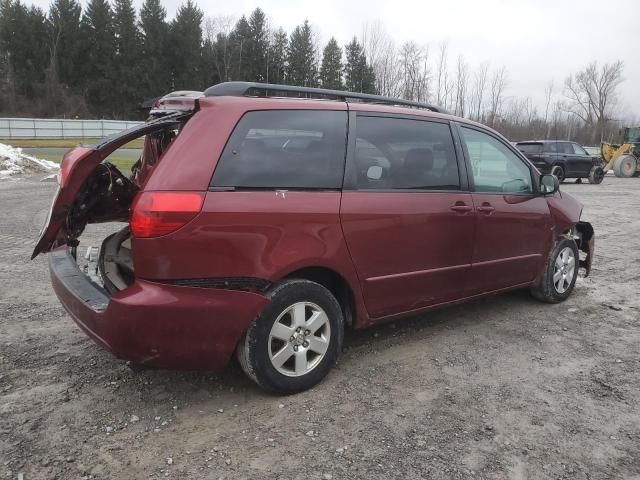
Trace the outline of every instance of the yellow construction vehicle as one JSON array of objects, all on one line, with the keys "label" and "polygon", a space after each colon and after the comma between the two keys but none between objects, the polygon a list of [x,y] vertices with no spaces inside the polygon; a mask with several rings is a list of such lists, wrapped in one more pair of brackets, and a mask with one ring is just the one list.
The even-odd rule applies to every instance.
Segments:
[{"label": "yellow construction vehicle", "polygon": [[601,154],[603,159],[606,164],[604,168],[605,173],[612,169],[617,177],[628,178],[634,176],[640,176],[640,126],[636,127],[628,127],[624,129],[623,141],[623,145],[611,144],[603,142],[601,145]]}]

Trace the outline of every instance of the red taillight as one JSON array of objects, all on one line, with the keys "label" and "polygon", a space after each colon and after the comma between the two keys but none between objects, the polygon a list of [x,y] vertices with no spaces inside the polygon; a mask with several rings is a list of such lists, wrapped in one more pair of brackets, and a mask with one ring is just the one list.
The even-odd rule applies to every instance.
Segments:
[{"label": "red taillight", "polygon": [[140,192],[133,201],[130,222],[130,229],[134,237],[145,238],[161,236],[175,231],[191,221],[201,210],[205,194],[197,192]]}]

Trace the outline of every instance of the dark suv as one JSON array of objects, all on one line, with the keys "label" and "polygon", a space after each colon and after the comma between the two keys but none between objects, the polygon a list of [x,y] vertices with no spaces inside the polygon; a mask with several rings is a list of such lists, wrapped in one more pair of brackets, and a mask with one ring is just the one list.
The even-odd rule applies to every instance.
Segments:
[{"label": "dark suv", "polygon": [[[582,207],[572,196],[558,191],[558,178],[541,174],[501,135],[481,125],[446,114],[436,107],[396,99],[325,90],[232,82],[211,87],[206,92],[160,99],[146,123],[92,146],[69,150],[61,165],[58,190],[34,256],[48,250],[52,284],[64,308],[90,337],[120,358],[149,366],[206,369],[223,367],[235,352],[245,372],[265,389],[292,393],[312,386],[325,376],[341,351],[344,327],[359,328],[432,309],[518,288],[528,288],[543,302],[561,302],[571,294],[580,266],[589,272],[594,239],[592,226],[580,220]],[[123,221],[120,231],[105,238],[98,252],[90,252],[86,275],[77,265],[78,239],[88,223]],[[119,146],[144,135],[144,150],[129,176],[104,159]],[[313,98],[278,98],[274,96],[306,95]]]},{"label": "dark suv", "polygon": [[551,140],[543,140],[541,141],[532,141],[518,142],[515,146],[543,173],[550,173],[556,176],[561,183],[568,178],[574,178],[578,179],[587,178],[589,183],[598,184],[602,182],[605,174],[601,159],[592,156],[580,145],[574,142]]}]

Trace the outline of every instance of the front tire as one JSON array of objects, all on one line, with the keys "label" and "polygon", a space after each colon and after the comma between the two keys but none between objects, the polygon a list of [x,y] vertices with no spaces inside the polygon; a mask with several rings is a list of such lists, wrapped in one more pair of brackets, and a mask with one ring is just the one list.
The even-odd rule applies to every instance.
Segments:
[{"label": "front tire", "polygon": [[574,288],[578,273],[579,263],[579,255],[578,248],[574,240],[564,236],[557,240],[557,241],[548,257],[540,284],[531,289],[533,296],[539,300],[548,303],[559,303],[567,299],[571,294]]},{"label": "front tire", "polygon": [[598,184],[602,183],[605,174],[604,169],[600,166],[593,166],[590,171],[589,174],[588,179],[590,184]]},{"label": "front tire", "polygon": [[564,168],[560,165],[557,165],[552,168],[551,173],[553,175],[557,177],[560,184],[565,180],[565,172]]},{"label": "front tire", "polygon": [[344,332],[343,312],[338,302],[328,289],[321,285],[307,280],[295,279],[283,281],[269,292],[270,303],[251,325],[241,340],[237,349],[237,355],[239,362],[246,374],[265,390],[285,394],[295,393],[310,388],[322,380],[332,368],[342,347]]}]

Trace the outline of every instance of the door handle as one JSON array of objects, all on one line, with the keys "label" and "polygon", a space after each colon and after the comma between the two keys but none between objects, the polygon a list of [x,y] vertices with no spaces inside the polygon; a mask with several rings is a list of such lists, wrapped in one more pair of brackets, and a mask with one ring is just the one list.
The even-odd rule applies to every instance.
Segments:
[{"label": "door handle", "polygon": [[477,211],[488,215],[492,213],[495,209],[494,207],[487,203],[486,203],[482,205],[478,207],[477,206]]},{"label": "door handle", "polygon": [[466,213],[471,211],[472,207],[465,204],[459,203],[461,204],[456,204],[450,207],[450,210],[460,213]]}]

